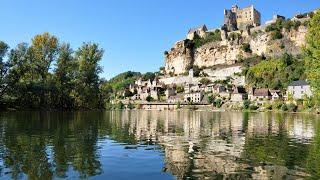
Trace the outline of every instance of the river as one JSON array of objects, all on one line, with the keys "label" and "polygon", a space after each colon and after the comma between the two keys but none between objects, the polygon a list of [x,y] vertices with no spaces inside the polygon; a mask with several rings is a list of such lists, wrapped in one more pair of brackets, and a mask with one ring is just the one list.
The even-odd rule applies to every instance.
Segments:
[{"label": "river", "polygon": [[76,112],[37,112],[33,111],[23,112],[0,112],[0,179],[142,179],[279,179],[320,178],[320,117],[316,115],[305,114],[265,113],[221,112],[184,111],[153,111],[134,110],[130,111],[98,111]]}]

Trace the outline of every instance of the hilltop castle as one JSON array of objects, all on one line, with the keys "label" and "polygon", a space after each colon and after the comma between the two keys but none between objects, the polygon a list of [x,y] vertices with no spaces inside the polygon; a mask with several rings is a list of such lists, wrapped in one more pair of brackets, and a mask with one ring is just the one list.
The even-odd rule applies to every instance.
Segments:
[{"label": "hilltop castle", "polygon": [[224,27],[229,31],[241,30],[245,30],[246,28],[260,26],[261,22],[261,16],[260,12],[255,9],[253,5],[250,6],[245,8],[241,9],[236,5],[235,5],[230,9],[225,9],[224,12]]}]

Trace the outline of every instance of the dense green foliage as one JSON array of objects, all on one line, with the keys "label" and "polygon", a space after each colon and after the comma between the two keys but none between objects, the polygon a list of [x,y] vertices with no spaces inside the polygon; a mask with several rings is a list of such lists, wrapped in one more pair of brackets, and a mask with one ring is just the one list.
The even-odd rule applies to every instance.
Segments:
[{"label": "dense green foliage", "polygon": [[[266,27],[265,31],[267,32],[271,32],[271,39],[274,40],[278,39],[282,39],[283,36],[281,32],[283,28],[284,30],[291,31],[289,30],[293,29],[297,30],[301,23],[300,21],[293,21],[289,19],[287,20],[279,18],[276,22],[271,24]],[[302,24],[305,25],[307,24]]]},{"label": "dense green foliage", "polygon": [[241,48],[243,51],[248,53],[252,53],[252,51],[250,47],[250,44],[246,43],[243,43],[241,47]]},{"label": "dense green foliage", "polygon": [[212,42],[220,41],[222,40],[221,37],[221,33],[219,29],[215,30],[214,32],[210,32],[206,33],[205,37],[203,38],[200,37],[196,35],[195,36],[193,40],[194,46],[196,48],[198,48],[207,43]]},{"label": "dense green foliage", "polygon": [[112,87],[115,91],[122,90],[135,82],[136,79],[141,76],[141,73],[137,72],[128,71],[123,73],[122,73],[110,79],[108,82]]},{"label": "dense green foliage", "polygon": [[314,15],[310,22],[309,27],[309,29],[306,37],[307,45],[304,51],[305,55],[306,75],[310,83],[315,97],[316,97],[317,101],[317,105],[320,105],[320,11],[318,10]]},{"label": "dense green foliage", "polygon": [[201,84],[207,85],[211,83],[213,82],[209,79],[207,78],[206,78],[202,78],[200,81]]},{"label": "dense green foliage", "polygon": [[276,22],[271,24],[267,26],[265,30],[266,32],[277,31],[281,31],[283,28],[287,30],[295,29],[299,29],[298,28],[301,24],[301,22],[299,21],[293,21],[289,19],[287,20],[279,18],[279,19],[276,20]]},{"label": "dense green foliage", "polygon": [[278,39],[282,39],[283,37],[282,33],[278,30],[274,30],[276,31],[272,31],[271,34],[271,39],[274,40]]},{"label": "dense green foliage", "polygon": [[[32,40],[31,45],[24,43],[18,44],[16,48],[12,49],[8,52],[8,46],[3,42],[0,43],[1,77],[0,85],[1,89],[0,100],[2,106],[6,106],[22,108],[99,108],[103,106],[103,100],[101,94],[99,73],[102,71],[99,62],[103,55],[103,51],[96,43],[85,43],[79,48],[74,53],[69,44],[60,44],[58,38],[47,33],[43,33],[35,36]],[[4,62],[3,58],[7,56],[7,60]]]},{"label": "dense green foliage", "polygon": [[244,74],[246,77],[247,85],[263,88],[282,89],[287,87],[289,83],[295,80],[304,79],[304,62],[295,58],[288,54],[284,54],[282,58],[278,59],[273,59],[261,61],[261,62],[255,65],[244,70]]}]

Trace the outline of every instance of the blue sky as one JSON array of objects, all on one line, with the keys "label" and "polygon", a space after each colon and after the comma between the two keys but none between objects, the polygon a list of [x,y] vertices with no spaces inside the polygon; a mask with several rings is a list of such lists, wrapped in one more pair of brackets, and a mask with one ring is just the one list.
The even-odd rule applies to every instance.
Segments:
[{"label": "blue sky", "polygon": [[271,18],[273,14],[279,14],[288,17],[292,16],[300,12],[306,12],[320,7],[320,0],[258,0],[254,1],[250,0],[235,1],[227,0],[220,1],[212,0],[199,0],[195,1],[187,0],[73,0],[0,0],[0,17],[1,21],[0,32],[0,40],[4,41],[13,47],[22,42],[30,43],[31,38],[35,35],[46,31],[58,37],[61,42],[69,42],[75,50],[84,42],[97,42],[106,51],[101,62],[104,71],[100,76],[108,79],[119,73],[129,70],[142,72],[153,71],[157,71],[159,67],[164,65],[164,61],[163,52],[171,47],[178,40],[184,38],[189,28],[202,24],[206,24],[208,28],[221,27],[223,20],[223,8],[230,8],[234,3],[243,8],[252,4],[262,13],[262,22]]}]

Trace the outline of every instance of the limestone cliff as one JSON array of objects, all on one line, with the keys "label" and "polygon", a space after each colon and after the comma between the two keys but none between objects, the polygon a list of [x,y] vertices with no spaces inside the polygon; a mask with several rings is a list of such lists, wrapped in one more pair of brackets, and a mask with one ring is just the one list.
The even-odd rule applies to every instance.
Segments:
[{"label": "limestone cliff", "polygon": [[[209,67],[217,65],[229,65],[234,64],[244,59],[256,56],[256,55],[268,57],[279,57],[285,52],[295,55],[301,54],[301,46],[303,46],[305,42],[305,37],[307,30],[306,26],[301,25],[295,29],[293,28],[289,30],[283,29],[281,32],[283,38],[275,39],[273,37],[272,32],[266,32],[264,26],[253,28],[247,31],[236,31],[227,33],[222,30],[222,40],[220,41],[206,43],[198,48],[195,48],[189,45],[189,41],[187,40],[178,41],[171,50],[165,52],[165,70],[167,73],[172,72],[175,74],[181,74],[186,72],[186,70],[194,65],[201,67]],[[243,47],[244,43],[250,46],[250,50],[246,52]],[[237,34],[237,38],[231,38],[236,34]]]}]

